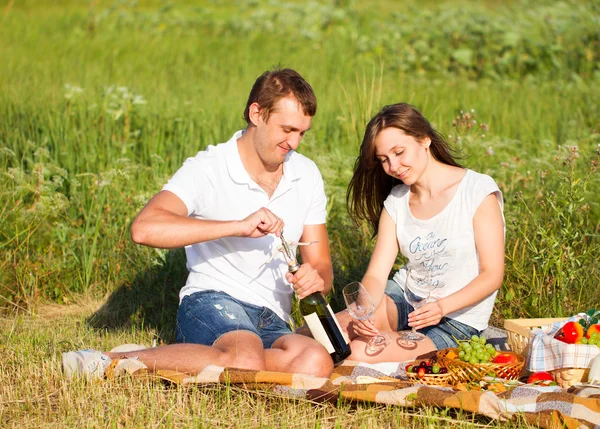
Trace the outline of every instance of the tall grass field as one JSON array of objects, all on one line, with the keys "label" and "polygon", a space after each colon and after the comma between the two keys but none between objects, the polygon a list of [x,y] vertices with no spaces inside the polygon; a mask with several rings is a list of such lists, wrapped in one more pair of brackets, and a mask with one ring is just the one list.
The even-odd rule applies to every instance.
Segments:
[{"label": "tall grass field", "polygon": [[[499,327],[506,318],[567,316],[600,305],[600,3],[593,1],[510,0],[499,2],[379,0],[261,1],[0,0],[0,427],[140,427],[184,425],[203,427],[250,427],[495,426],[485,418],[437,409],[409,410],[370,405],[326,405],[223,386],[187,389],[131,380],[116,380],[102,385],[64,381],[60,372],[60,352],[85,346],[106,350],[124,342],[172,343],[178,291],[187,275],[183,250],[165,251],[134,245],[128,236],[132,219],[187,158],[208,146],[224,142],[245,125],[241,114],[254,79],[276,64],[296,69],[312,84],[318,99],[318,113],[298,150],[316,162],[324,177],[328,199],[328,223],[335,278],[332,306],[341,310],[340,288],[363,275],[374,241],[367,225],[354,225],[346,213],[345,194],[366,122],[384,105],[404,101],[416,105],[461,154],[464,166],[494,176],[504,195],[506,227],[506,271],[491,322]],[[509,425],[526,427],[517,420]]]}]

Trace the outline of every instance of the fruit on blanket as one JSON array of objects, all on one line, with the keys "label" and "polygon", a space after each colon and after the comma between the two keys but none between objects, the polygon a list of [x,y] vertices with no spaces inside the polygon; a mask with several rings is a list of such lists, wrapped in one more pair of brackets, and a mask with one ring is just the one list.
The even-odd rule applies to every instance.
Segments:
[{"label": "fruit on blanket", "polygon": [[554,377],[548,372],[543,371],[539,372],[536,372],[530,375],[527,380],[527,383],[530,384],[536,383],[537,384],[541,383],[543,381],[547,381],[554,382]]},{"label": "fruit on blanket", "polygon": [[556,333],[554,338],[560,341],[564,342],[568,344],[574,344],[578,342],[583,338],[584,332],[583,326],[580,323],[571,321],[572,322],[568,322]]},{"label": "fruit on blanket", "polygon": [[582,344],[586,344],[600,347],[600,332],[595,332],[590,335],[589,339],[585,337],[580,340],[581,345]]},{"label": "fruit on blanket", "polygon": [[467,341],[458,341],[458,356],[460,360],[474,365],[475,364],[483,363],[492,361],[497,352],[492,344],[487,343],[487,341],[482,335],[481,337],[474,335]]},{"label": "fruit on blanket", "polygon": [[453,360],[460,356],[453,350],[451,350],[447,353],[446,357],[451,360]]},{"label": "fruit on blanket", "polygon": [[600,324],[592,324],[587,330],[585,334],[585,338],[589,340],[593,334],[597,334],[600,335]]},{"label": "fruit on blanket", "polygon": [[492,362],[494,363],[501,364],[513,364],[518,362],[518,359],[516,355],[511,353],[498,353],[494,358]]},{"label": "fruit on blanket", "polygon": [[405,372],[415,374],[420,378],[422,378],[427,375],[445,374],[448,372],[446,368],[442,367],[440,364],[436,363],[435,358],[433,358],[429,361],[422,361],[418,363],[409,364],[405,366]]}]

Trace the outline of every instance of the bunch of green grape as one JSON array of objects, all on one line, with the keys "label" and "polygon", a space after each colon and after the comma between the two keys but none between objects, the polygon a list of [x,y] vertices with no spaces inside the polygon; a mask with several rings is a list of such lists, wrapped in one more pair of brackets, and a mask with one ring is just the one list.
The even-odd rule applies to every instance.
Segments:
[{"label": "bunch of green grape", "polygon": [[469,341],[460,341],[459,344],[458,358],[463,362],[467,362],[474,365],[475,364],[492,362],[497,352],[492,344],[486,343],[486,339],[482,336],[473,335]]},{"label": "bunch of green grape", "polygon": [[600,347],[600,334],[599,332],[595,332],[591,334],[589,340],[585,337],[581,338],[580,342],[583,344],[594,345],[598,347]]}]

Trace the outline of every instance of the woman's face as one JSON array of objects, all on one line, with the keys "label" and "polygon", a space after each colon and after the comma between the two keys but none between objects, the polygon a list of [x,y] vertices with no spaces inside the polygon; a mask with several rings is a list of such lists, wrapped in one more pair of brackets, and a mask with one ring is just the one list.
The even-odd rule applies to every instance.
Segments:
[{"label": "woman's face", "polygon": [[402,130],[390,127],[385,129],[378,134],[374,141],[375,151],[375,155],[381,163],[385,173],[400,180],[407,185],[412,185],[420,178],[428,164],[429,158],[427,149],[432,141],[427,137],[420,141],[413,137],[406,134]]}]

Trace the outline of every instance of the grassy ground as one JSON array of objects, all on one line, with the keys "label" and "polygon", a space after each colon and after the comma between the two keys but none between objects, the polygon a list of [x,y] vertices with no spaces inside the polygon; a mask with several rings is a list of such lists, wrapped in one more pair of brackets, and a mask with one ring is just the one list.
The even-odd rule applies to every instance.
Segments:
[{"label": "grassy ground", "polygon": [[[506,276],[492,319],[498,325],[504,318],[564,316],[600,305],[600,208],[596,191],[600,185],[600,39],[597,31],[600,13],[597,2],[512,1],[508,2],[415,1],[247,2],[240,7],[233,2],[93,1],[44,2],[0,0],[0,265],[1,359],[1,426],[104,426],[119,409],[125,426],[148,426],[170,421],[192,424],[195,417],[209,426],[212,411],[227,407],[256,426],[305,425],[330,427],[348,417],[356,427],[373,425],[376,418],[394,427],[406,422],[401,410],[367,406],[343,407],[288,401],[268,394],[254,395],[224,387],[190,390],[118,380],[105,387],[67,384],[58,373],[58,352],[79,347],[109,348],[125,342],[172,342],[178,289],[186,279],[183,251],[166,252],[132,245],[128,227],[137,213],[186,158],[209,145],[225,141],[244,124],[240,116],[254,78],[276,63],[295,68],[314,86],[319,102],[318,113],[299,150],[316,161],[324,175],[329,199],[328,223],[335,274],[334,309],[341,309],[340,286],[363,275],[373,243],[369,229],[351,224],[345,210],[345,192],[365,124],[382,105],[402,101],[413,102],[464,155],[464,165],[494,177],[504,193],[507,228]],[[441,424],[440,410],[428,410],[411,425]],[[467,416],[459,416],[464,426],[482,423]],[[242,422],[236,419],[222,417],[222,427]],[[48,304],[65,306],[49,314]]]},{"label": "grassy ground", "polygon": [[37,316],[21,316],[0,319],[0,426],[4,428],[42,428],[103,427],[136,428],[186,426],[192,427],[331,428],[407,427],[427,428],[438,427],[471,428],[526,428],[528,424],[519,419],[509,423],[491,421],[487,418],[453,410],[428,408],[422,409],[407,409],[376,404],[320,403],[302,399],[287,398],[268,391],[250,391],[226,385],[193,386],[185,387],[126,377],[101,383],[65,380],[60,373],[60,352],[86,346],[107,349],[126,342],[151,344],[156,334],[152,329],[137,328],[126,331],[93,330],[86,323],[86,318],[99,306],[98,302],[86,301],[73,306],[42,306]]}]

